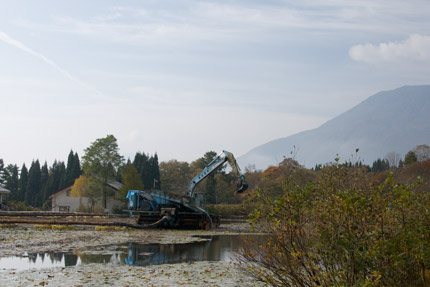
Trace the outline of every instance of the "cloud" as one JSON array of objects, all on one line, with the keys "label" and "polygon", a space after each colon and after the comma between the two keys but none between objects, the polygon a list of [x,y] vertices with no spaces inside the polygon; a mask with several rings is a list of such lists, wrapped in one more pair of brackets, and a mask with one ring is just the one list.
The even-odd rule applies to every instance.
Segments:
[{"label": "cloud", "polygon": [[164,5],[160,6],[156,4],[133,7],[111,7],[106,15],[97,10],[93,16],[81,17],[75,17],[60,15],[49,17],[55,22],[42,24],[22,19],[15,20],[14,23],[28,29],[51,30],[94,38],[100,38],[110,41],[145,45],[156,44],[180,45],[185,42],[197,43],[201,46],[203,40],[212,43],[250,40],[274,37],[283,39],[284,34],[278,31],[290,31],[291,29],[318,30],[370,29],[363,19],[373,14],[373,6],[367,2],[347,3],[336,1],[329,1],[316,5],[313,1],[309,0],[293,5],[286,3],[256,3],[249,5],[240,1],[234,4],[225,1],[215,2],[185,2],[179,1],[178,5]]},{"label": "cloud", "polygon": [[356,45],[349,49],[349,54],[352,59],[356,61],[361,61],[372,64],[387,62],[410,61],[408,60],[419,61],[430,61],[430,36],[425,36],[417,34],[414,34],[405,40],[400,42],[395,42],[381,43],[377,45],[372,44]]},{"label": "cloud", "polygon": [[29,48],[18,40],[14,39],[7,34],[3,32],[0,32],[0,40],[15,47],[36,57],[40,59],[52,67],[59,72],[64,76],[73,82],[85,88],[95,92],[100,95],[100,92],[94,89],[94,88],[71,75],[71,74],[63,69],[54,62],[40,53],[36,52]]}]

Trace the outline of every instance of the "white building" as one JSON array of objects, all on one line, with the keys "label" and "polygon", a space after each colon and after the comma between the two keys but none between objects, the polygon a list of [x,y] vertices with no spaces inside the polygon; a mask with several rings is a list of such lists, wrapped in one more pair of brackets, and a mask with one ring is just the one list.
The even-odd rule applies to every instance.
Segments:
[{"label": "white building", "polygon": [[[91,202],[89,198],[84,196],[76,197],[71,197],[71,192],[72,186],[69,186],[55,193],[50,196],[52,205],[52,211],[56,211],[75,212],[85,209],[89,208],[91,206]],[[118,191],[122,184],[116,181],[112,181],[108,183],[111,188],[115,190],[116,195],[111,197],[107,197],[106,208],[103,212],[109,213],[116,209],[120,210],[125,209],[125,203],[114,198],[118,195]],[[99,206],[97,207],[102,208],[102,203],[99,199],[94,206]]]}]

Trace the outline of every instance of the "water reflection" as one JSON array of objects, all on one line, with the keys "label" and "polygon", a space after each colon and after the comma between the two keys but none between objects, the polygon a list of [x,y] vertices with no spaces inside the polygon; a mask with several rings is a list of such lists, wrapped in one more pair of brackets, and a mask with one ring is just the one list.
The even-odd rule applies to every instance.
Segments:
[{"label": "water reflection", "polygon": [[[104,264],[109,263],[142,266],[179,263],[201,261],[224,261],[235,260],[235,252],[246,244],[246,241],[249,236],[234,235],[219,235],[215,236],[204,237],[205,241],[182,244],[139,244],[132,242],[115,246],[104,254],[79,254],[59,252],[49,253],[40,253],[28,254],[27,258],[16,257],[0,258],[0,269],[10,269],[25,270],[33,268],[62,267],[73,266],[82,264],[97,263]],[[252,235],[252,237],[264,240],[265,236]]]},{"label": "water reflection", "polygon": [[183,244],[142,244],[128,243],[128,256],[125,262],[130,265],[136,265],[141,266],[165,264],[169,264],[200,261],[226,261],[235,259],[235,252],[245,244],[245,236],[227,236],[212,236],[205,241]]}]

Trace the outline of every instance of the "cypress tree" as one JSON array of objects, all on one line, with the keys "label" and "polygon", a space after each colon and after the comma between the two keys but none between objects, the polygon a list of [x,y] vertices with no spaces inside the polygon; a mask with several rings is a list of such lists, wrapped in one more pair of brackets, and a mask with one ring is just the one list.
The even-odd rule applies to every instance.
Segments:
[{"label": "cypress tree", "polygon": [[40,200],[41,206],[44,204],[47,199],[47,195],[46,190],[49,178],[49,172],[47,163],[45,160],[45,162],[41,169],[41,180],[40,187],[41,185],[40,195],[41,199]]},{"label": "cypress tree", "polygon": [[5,176],[4,163],[3,159],[0,158],[0,185],[2,185],[5,179],[4,178]]},{"label": "cypress tree", "polygon": [[50,195],[51,195],[60,190],[64,188],[59,184],[61,184],[61,180],[63,177],[65,173],[65,166],[64,162],[60,162],[54,161],[53,165],[52,166],[49,170],[49,176],[48,180],[44,189],[44,193],[43,198],[48,199]]},{"label": "cypress tree", "polygon": [[25,203],[34,207],[40,207],[41,205],[41,193],[40,195],[41,187],[41,173],[40,164],[38,160],[34,161],[33,161],[29,171],[29,175],[28,179],[27,188],[25,195]]},{"label": "cypress tree", "polygon": [[155,152],[155,155],[150,157],[149,162],[149,166],[150,172],[149,179],[152,183],[151,187],[153,187],[157,189],[161,189],[160,180],[160,172],[159,167],[158,156]]},{"label": "cypress tree", "polygon": [[145,187],[145,188],[149,189],[151,188],[153,184],[148,181],[149,168],[148,160],[148,156],[143,153],[144,152],[140,153],[138,151],[135,156],[133,163],[133,164],[138,172]]},{"label": "cypress tree", "polygon": [[25,196],[27,189],[28,179],[28,175],[29,177],[28,171],[24,163],[23,166],[22,165],[19,181],[19,191],[17,199],[17,201],[23,201],[25,200]]},{"label": "cypress tree", "polygon": [[66,169],[66,182],[67,186],[71,185],[71,179],[73,176],[72,171],[73,173],[73,169],[74,155],[73,151],[71,150],[68,156],[67,164]]},{"label": "cypress tree", "polygon": [[82,174],[82,171],[78,154],[77,153],[73,153],[73,150],[71,150],[68,156],[67,165],[65,169],[65,173],[62,176],[60,185],[60,189],[73,185],[75,180]]},{"label": "cypress tree", "polygon": [[140,176],[145,188],[148,189],[154,188],[161,189],[160,180],[160,172],[159,168],[158,155],[150,156],[146,154],[137,152],[135,156],[133,163],[136,169]]},{"label": "cypress tree", "polygon": [[405,156],[404,163],[405,166],[409,165],[413,163],[417,162],[417,156],[413,151],[409,151]]},{"label": "cypress tree", "polygon": [[80,161],[79,157],[77,153],[76,154],[75,152],[73,161],[72,172],[73,184],[76,179],[82,174],[82,170],[81,168]]},{"label": "cypress tree", "polygon": [[71,150],[68,156],[67,165],[66,167],[65,182],[64,181],[65,186],[69,186],[73,184],[74,180],[73,176],[74,162],[74,154],[72,150]]}]

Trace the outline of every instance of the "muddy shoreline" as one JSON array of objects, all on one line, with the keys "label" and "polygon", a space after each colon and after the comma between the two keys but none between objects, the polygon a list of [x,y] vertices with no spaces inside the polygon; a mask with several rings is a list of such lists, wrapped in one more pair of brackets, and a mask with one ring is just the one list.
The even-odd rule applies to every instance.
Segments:
[{"label": "muddy shoreline", "polygon": [[[144,267],[113,264],[88,264],[65,267],[57,267],[33,269],[22,271],[7,269],[0,270],[0,286],[98,286],[102,285],[113,286],[264,286],[247,275],[236,263],[226,261],[203,262],[156,265]],[[251,232],[248,223],[240,223],[224,224],[220,228],[207,231],[197,230],[170,230],[166,229],[142,230],[120,228],[73,227],[73,229],[51,228],[33,225],[3,226],[0,238],[0,257],[23,256],[32,253],[50,252],[97,253],[103,254],[106,250],[97,247],[130,242],[134,242],[143,244],[156,243],[166,244],[195,242],[206,239],[197,236],[246,234]]]}]

